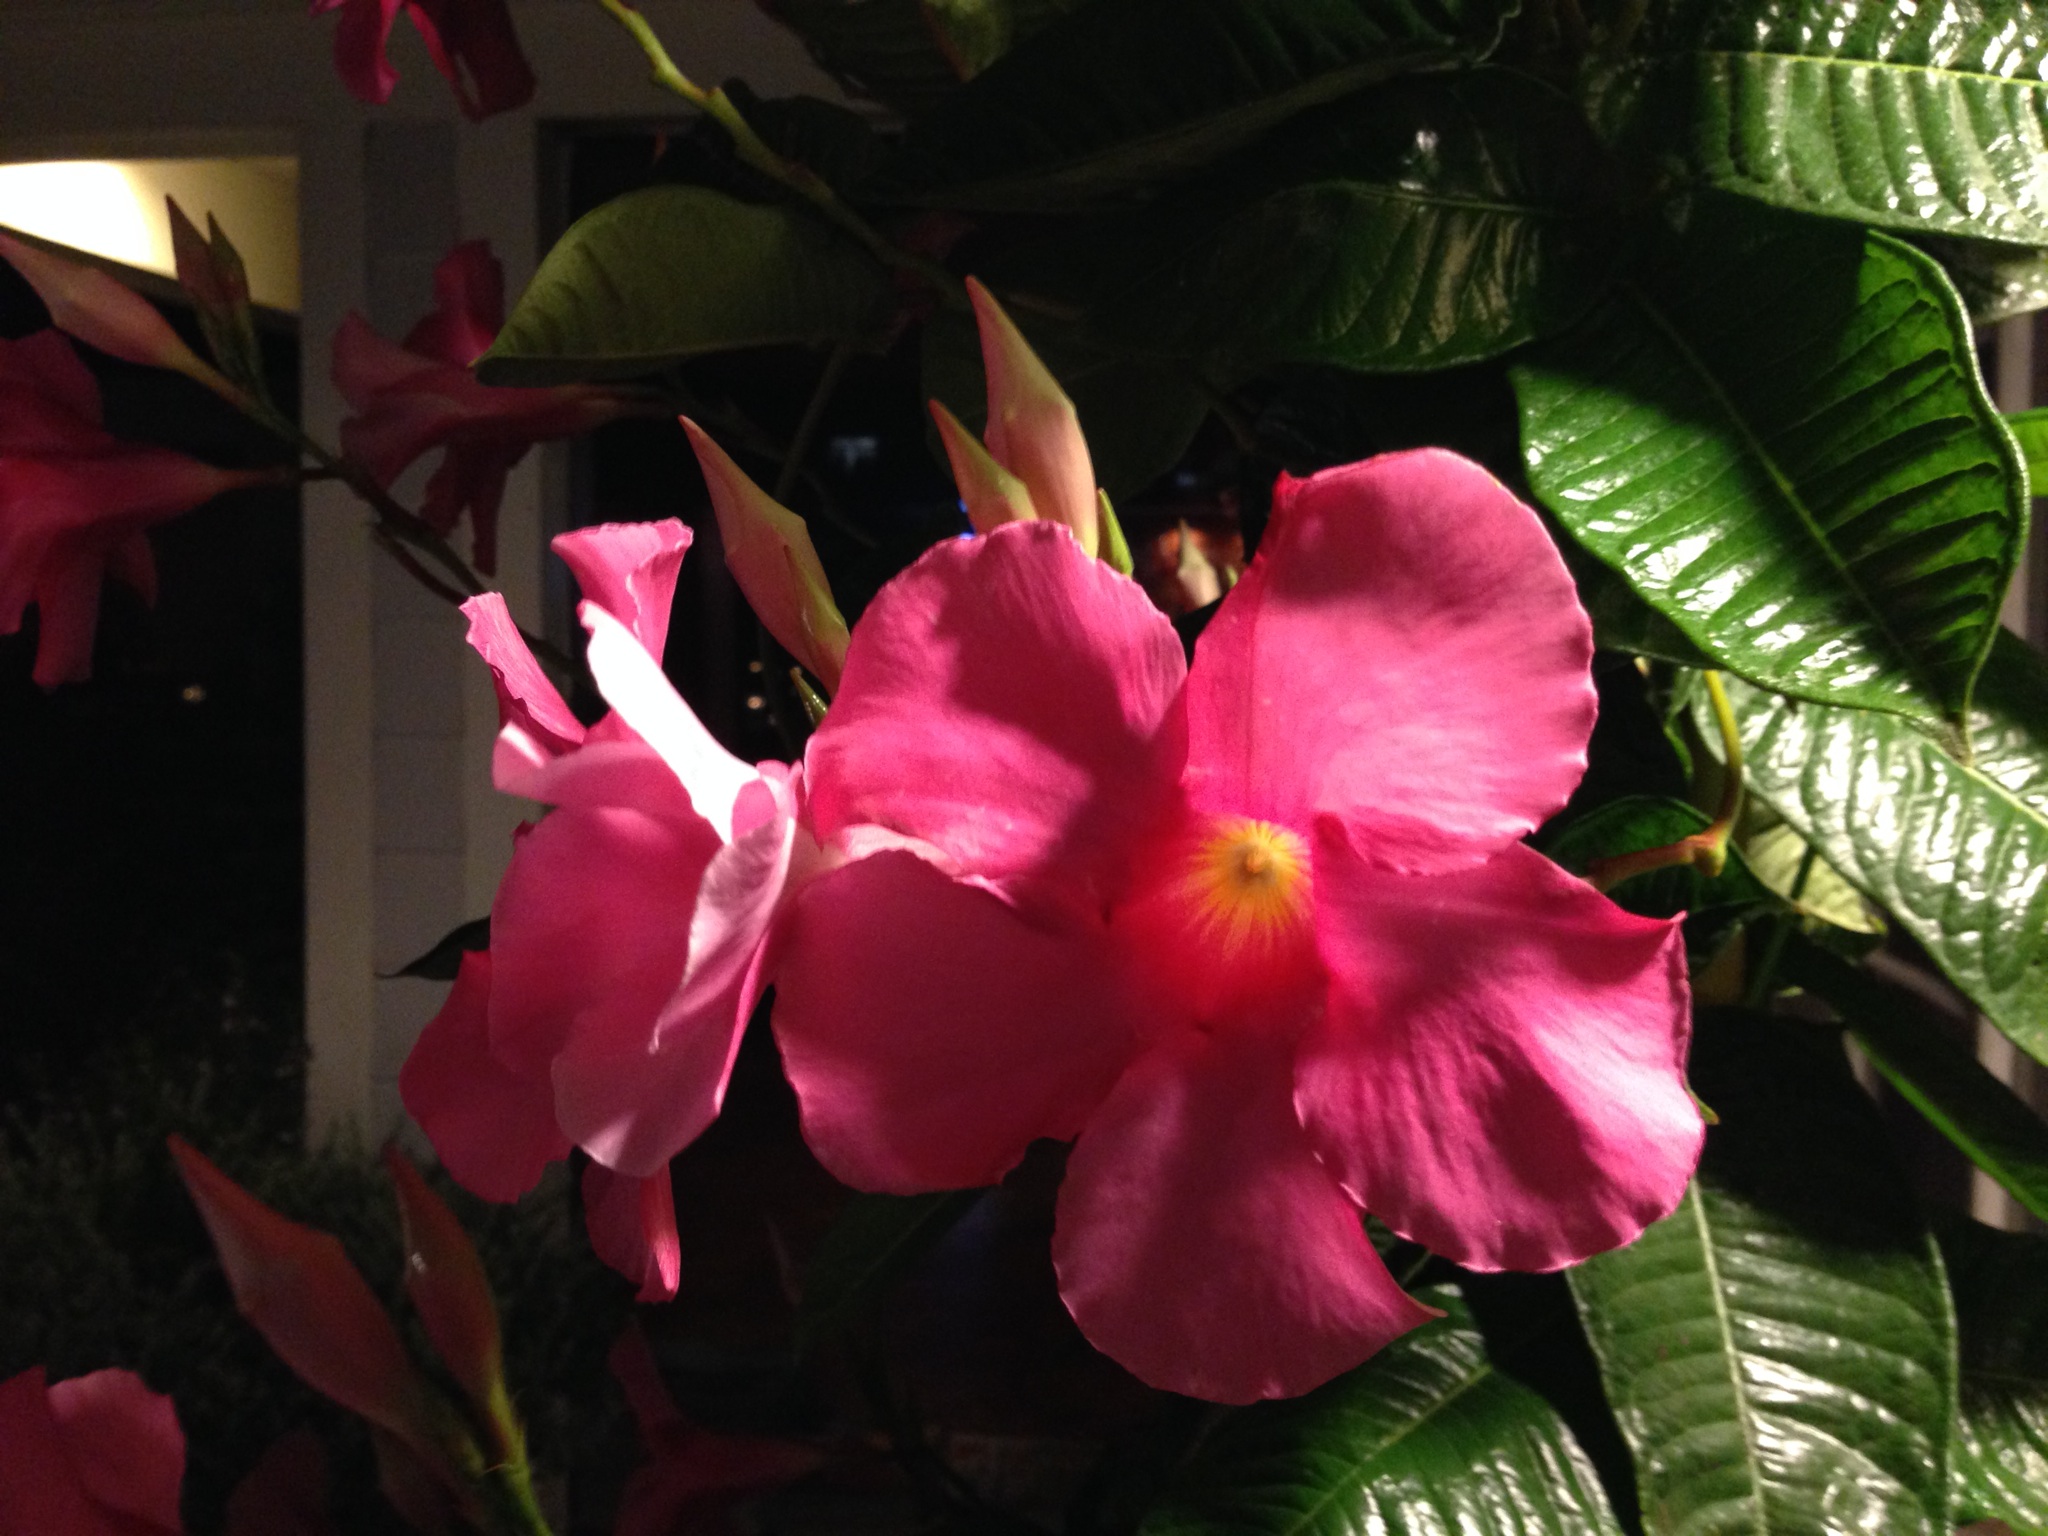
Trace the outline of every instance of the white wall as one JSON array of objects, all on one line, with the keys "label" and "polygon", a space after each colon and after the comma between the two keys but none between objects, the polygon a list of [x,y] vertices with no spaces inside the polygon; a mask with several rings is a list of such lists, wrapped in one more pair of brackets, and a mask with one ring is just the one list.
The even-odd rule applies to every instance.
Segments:
[{"label": "white wall", "polygon": [[[674,117],[679,104],[650,85],[640,54],[592,0],[514,0],[515,19],[542,86],[529,109],[471,126],[402,18],[390,54],[402,78],[388,106],[366,109],[345,93],[332,67],[333,18],[308,19],[302,0],[5,0],[0,9],[0,159],[288,154],[300,162],[304,421],[313,435],[333,444],[345,407],[328,378],[327,339],[350,308],[397,335],[429,306],[432,263],[458,238],[490,238],[515,293],[539,256],[537,147],[542,123]],[[399,1124],[395,1071],[445,989],[440,984],[376,979],[489,905],[520,810],[489,789],[487,761],[496,715],[486,672],[462,647],[460,617],[410,583],[370,545],[364,510],[337,486],[312,485],[304,500],[306,727],[308,1116],[319,1133],[350,1123],[374,1142]],[[833,90],[796,44],[747,0],[651,0],[642,6],[683,69],[710,83],[741,74],[767,94]],[[539,623],[543,474],[537,454],[515,471],[501,516],[500,581],[516,613]],[[417,492],[419,470],[399,489]]]}]

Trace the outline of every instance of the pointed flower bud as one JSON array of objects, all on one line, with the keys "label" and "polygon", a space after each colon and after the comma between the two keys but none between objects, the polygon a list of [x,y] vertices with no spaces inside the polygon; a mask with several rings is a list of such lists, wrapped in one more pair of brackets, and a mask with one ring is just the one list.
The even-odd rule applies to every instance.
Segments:
[{"label": "pointed flower bud", "polygon": [[209,233],[203,236],[173,197],[165,198],[179,283],[193,302],[207,345],[216,361],[236,383],[260,399],[266,396],[260,345],[254,326],[246,268],[240,256],[211,214],[207,217]]},{"label": "pointed flower bud", "polygon": [[1106,490],[1098,490],[1098,505],[1101,533],[1100,557],[1118,573],[1128,577],[1134,574],[1135,564],[1127,539],[1115,514]]},{"label": "pointed flower bud", "polygon": [[64,258],[10,236],[0,234],[0,253],[33,287],[50,312],[53,325],[77,339],[120,359],[183,373],[230,400],[238,399],[239,391],[185,345],[162,315],[146,300],[104,272]]},{"label": "pointed flower bud", "polygon": [[832,693],[838,686],[848,643],[848,628],[834,601],[804,520],[761,491],[695,422],[682,418],[711,494],[728,565],[754,611],[776,640]]},{"label": "pointed flower bud", "polygon": [[400,1213],[407,1293],[436,1352],[483,1416],[498,1441],[501,1456],[516,1454],[523,1439],[505,1384],[499,1318],[489,1282],[476,1251],[455,1216],[398,1148],[388,1146],[383,1154]]},{"label": "pointed flower bud", "polygon": [[1074,405],[1015,325],[983,286],[970,277],[966,284],[977,318],[988,385],[989,412],[985,440],[996,461],[1024,482],[1040,517],[1066,524],[1091,556],[1100,548],[1096,486],[1091,460]]},{"label": "pointed flower bud", "polygon": [[290,1368],[317,1391],[396,1436],[423,1448],[431,1445],[427,1391],[406,1354],[392,1322],[335,1237],[283,1217],[235,1183],[180,1136],[168,1138],[181,1175],[209,1231],[239,1310]]},{"label": "pointed flower bud", "polygon": [[951,466],[954,479],[974,531],[983,534],[1008,522],[1036,520],[1037,514],[1025,483],[1005,469],[943,404],[933,399],[929,405]]}]

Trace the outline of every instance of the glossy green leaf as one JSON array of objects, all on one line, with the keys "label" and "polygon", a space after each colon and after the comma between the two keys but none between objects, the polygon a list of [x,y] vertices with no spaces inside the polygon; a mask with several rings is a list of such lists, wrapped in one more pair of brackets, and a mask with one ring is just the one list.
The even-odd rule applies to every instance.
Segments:
[{"label": "glossy green leaf", "polygon": [[1926,1007],[1895,987],[1887,987],[1868,971],[1797,938],[1785,948],[1779,967],[1779,977],[1829,1001],[1875,1066],[1909,1104],[2036,1217],[2048,1222],[2048,1124],[1992,1073]]},{"label": "glossy green leaf", "polygon": [[1945,1231],[1942,1240],[1958,1322],[1961,1375],[1960,1402],[1951,1462],[1951,1488],[1956,1520],[2002,1519],[2024,1534],[2048,1531],[2048,1239],[1999,1231],[1964,1221]]},{"label": "glossy green leaf", "polygon": [[2048,407],[2015,413],[2005,418],[2007,426],[2012,432],[2027,466],[2030,488],[2048,489]]},{"label": "glossy green leaf", "polygon": [[[1013,316],[1076,406],[1099,484],[1119,503],[1178,462],[1208,412],[1208,405],[1187,366],[1118,355],[1018,308]],[[927,320],[922,340],[922,393],[943,403],[977,434],[986,422],[986,385],[977,335],[971,318],[944,312]]]},{"label": "glossy green leaf", "polygon": [[1753,798],[1746,803],[1738,823],[1737,844],[1756,877],[1774,893],[1795,905],[1802,914],[1851,933],[1879,936],[1886,931],[1882,917],[1856,887],[1834,870],[1800,834]]},{"label": "glossy green leaf", "polygon": [[1635,66],[1638,99],[1658,142],[1676,152],[1701,182],[1785,207],[1880,226],[2039,244],[2048,242],[2048,34],[2029,0],[1947,0],[1915,5],[1866,4],[1861,0],[1664,0],[1646,29],[1647,53]]},{"label": "glossy green leaf", "polygon": [[1715,200],[1703,205],[1674,257],[1597,308],[1587,323],[1510,369],[1521,412],[1525,461],[1534,491],[1585,548],[1619,571],[1642,597],[1725,668],[1789,695],[1938,719],[1963,713],[2019,548],[2026,508],[2017,452],[1981,385],[1966,316],[1934,261],[1891,237]]},{"label": "glossy green leaf", "polygon": [[819,1243],[802,1273],[794,1331],[799,1347],[809,1347],[838,1332],[867,1311],[910,1266],[947,1234],[981,1196],[979,1189],[913,1196],[855,1194]]},{"label": "glossy green leaf", "polygon": [[664,185],[629,193],[578,219],[548,254],[477,371],[486,384],[529,385],[634,377],[696,355],[771,344],[825,344],[875,331],[885,315],[891,287],[884,269],[857,246],[810,215],[791,206],[750,204],[703,187]]},{"label": "glossy green leaf", "polygon": [[1250,141],[1298,112],[1400,73],[1482,55],[1493,43],[1512,0],[1098,0],[1027,41],[911,126],[892,184],[898,195],[943,206],[976,209],[1062,208],[1120,193],[1185,172]]},{"label": "glossy green leaf", "polygon": [[1244,170],[1147,210],[1148,236],[1108,281],[1091,318],[1098,332],[1138,348],[1219,359],[1235,370],[1254,371],[1276,363],[1324,362],[1364,369],[1415,370],[1483,359],[1558,329],[1588,307],[1621,251],[1611,220],[1612,181],[1602,175],[1604,152],[1574,103],[1536,82],[1504,70],[1397,81],[1302,115],[1263,143]]},{"label": "glossy green leaf", "polygon": [[1719,1114],[1698,1176],[1678,1210],[1626,1248],[1591,1259],[1569,1275],[1614,1411],[1636,1461],[1644,1526],[1662,1536],[1834,1536],[1843,1531],[1885,1532],[1887,1536],[1946,1536],[1946,1448],[1955,1398],[1954,1330],[1938,1257],[1871,1103],[1858,1090],[1834,1041],[1761,1016],[1705,1015],[1699,1021],[1690,1073],[1696,1090]]},{"label": "glossy green leaf", "polygon": [[1741,724],[1749,785],[1848,879],[1889,911],[1963,991],[2028,1054],[2048,1062],[2048,663],[2011,635],[2002,633],[1981,679],[1969,724],[1975,760],[1966,766],[1906,721],[1882,714],[1798,704],[1737,684],[1730,691]]},{"label": "glossy green leaf", "polygon": [[765,0],[765,9],[802,38],[820,64],[850,90],[913,114],[939,102],[1025,37],[1086,0],[826,0]]},{"label": "glossy green leaf", "polygon": [[1302,1398],[1251,1407],[1232,1415],[1210,1437],[1140,1526],[1140,1536],[1426,1536],[1445,1531],[1485,1532],[1489,1536],[1576,1536],[1619,1532],[1589,1461],[1547,1403],[1496,1370],[1461,1298],[1447,1286],[1423,1294],[1448,1315],[1398,1340],[1362,1367]]}]

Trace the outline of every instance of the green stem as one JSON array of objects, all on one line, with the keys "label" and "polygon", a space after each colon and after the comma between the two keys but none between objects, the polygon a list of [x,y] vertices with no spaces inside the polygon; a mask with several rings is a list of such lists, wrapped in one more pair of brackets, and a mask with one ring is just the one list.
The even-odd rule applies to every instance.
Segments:
[{"label": "green stem", "polygon": [[1597,889],[1604,892],[1637,875],[1667,868],[1691,866],[1709,877],[1718,876],[1725,867],[1728,843],[1742,804],[1744,789],[1744,757],[1738,726],[1719,671],[1706,671],[1702,674],[1711,699],[1723,746],[1724,770],[1720,801],[1714,818],[1706,828],[1674,843],[1593,861],[1585,878]]},{"label": "green stem", "polygon": [[843,338],[831,351],[780,466],[772,494],[774,500],[786,505],[794,489],[824,414],[853,356],[855,344],[851,338]]},{"label": "green stem", "polygon": [[627,0],[596,0],[599,5],[628,31],[649,61],[654,82],[712,118],[726,131],[740,160],[801,199],[885,265],[917,275],[926,282],[949,308],[967,309],[964,286],[938,262],[909,253],[886,238],[840,198],[826,182],[806,166],[782,156],[762,140],[722,89],[704,90],[678,68],[646,18]]},{"label": "green stem", "polygon": [[[1752,1009],[1762,1009],[1769,996],[1777,971],[1795,924],[1795,914],[1780,914],[1773,922],[1765,947],[1755,964],[1745,992],[1744,1005]],[[1802,897],[1816,861],[1817,849],[1811,844],[1807,844],[1786,899],[1796,906]]]}]

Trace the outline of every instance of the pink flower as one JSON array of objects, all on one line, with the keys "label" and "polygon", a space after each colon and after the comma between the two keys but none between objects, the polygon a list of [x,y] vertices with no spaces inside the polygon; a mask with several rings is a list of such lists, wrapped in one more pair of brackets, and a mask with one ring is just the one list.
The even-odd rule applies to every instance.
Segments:
[{"label": "pink flower", "polygon": [[182,1529],[178,1505],[185,1462],[185,1441],[170,1397],[153,1392],[131,1371],[111,1369],[48,1384],[42,1367],[34,1367],[0,1384],[0,1536],[176,1536]]},{"label": "pink flower", "polygon": [[450,533],[466,509],[470,513],[476,565],[487,572],[495,569],[495,524],[508,473],[535,442],[581,433],[621,413],[617,396],[596,387],[502,388],[479,384],[470,367],[489,347],[505,318],[503,271],[484,241],[456,245],[435,269],[436,307],[398,346],[377,335],[357,313],[347,315],[333,341],[333,379],[355,413],[342,425],[342,448],[386,488],[411,464],[437,446],[446,451],[427,485],[421,514],[439,533]]},{"label": "pink flower", "polygon": [[435,66],[449,82],[465,115],[473,121],[522,106],[532,98],[537,81],[520,47],[505,0],[311,0],[311,16],[339,9],[343,14],[335,36],[335,66],[349,92],[366,103],[381,104],[389,99],[398,77],[385,55],[389,35],[401,7],[418,31]]},{"label": "pink flower", "polygon": [[547,1163],[579,1145],[595,1159],[584,1188],[593,1246],[652,1296],[674,1294],[677,1258],[666,1164],[716,1117],[742,1030],[760,990],[759,958],[803,843],[796,828],[801,780],[783,764],[746,765],[720,749],[662,675],[659,658],[688,529],[675,520],[584,529],[553,541],[582,584],[591,670],[614,712],[586,731],[538,667],[495,593],[470,601],[471,643],[494,670],[502,724],[494,765],[499,788],[556,807],[522,832],[493,906],[490,953],[469,956],[446,1005],[426,1029],[399,1079],[404,1100],[456,1180],[486,1198],[513,1200],[533,1186]]},{"label": "pink flower", "polygon": [[122,442],[104,430],[98,386],[65,338],[53,329],[13,341],[0,339],[0,635],[18,632],[30,602],[38,608],[40,625],[33,677],[44,688],[89,677],[102,580],[112,574],[153,600],[157,576],[145,528],[191,510],[225,491],[273,478],[267,472],[222,470],[164,448]]},{"label": "pink flower", "polygon": [[1689,1036],[1687,983],[1677,925],[1630,916],[1519,842],[1579,781],[1594,713],[1590,627],[1538,518],[1474,464],[1428,449],[1280,482],[1265,544],[1202,638],[1194,667],[1144,594],[1047,522],[1017,523],[933,550],[880,594],[855,628],[841,689],[806,758],[811,814],[820,839],[874,823],[916,843],[823,873],[795,899],[777,975],[776,1030],[812,1149],[846,1183],[900,1193],[996,1181],[1037,1137],[1074,1139],[1052,1243],[1063,1298],[1094,1344],[1155,1386],[1227,1402],[1303,1393],[1430,1315],[1396,1285],[1366,1239],[1359,1212],[1471,1268],[1553,1269],[1630,1240],[1680,1199],[1703,1137],[1681,1073]]}]

